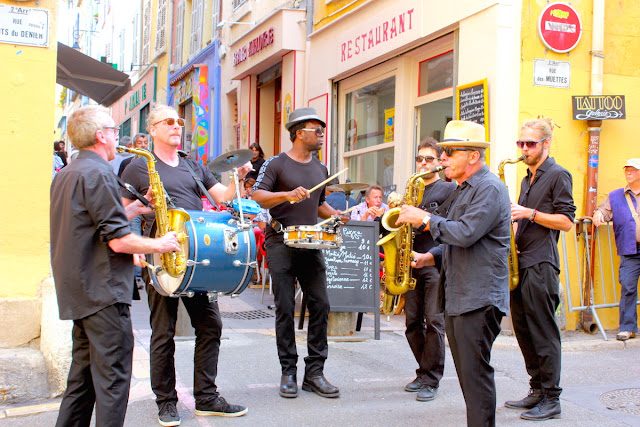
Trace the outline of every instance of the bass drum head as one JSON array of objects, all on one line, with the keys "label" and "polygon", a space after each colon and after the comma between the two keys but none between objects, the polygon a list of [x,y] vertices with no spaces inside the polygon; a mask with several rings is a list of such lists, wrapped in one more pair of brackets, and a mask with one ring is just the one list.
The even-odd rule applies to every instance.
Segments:
[{"label": "bass drum head", "polygon": [[[155,275],[152,271],[149,271],[153,286],[162,296],[169,296],[183,291],[192,272],[193,267],[186,267],[185,272],[177,277],[173,277],[165,272],[159,275]],[[181,254],[184,254],[185,263],[190,256],[192,250],[188,236],[187,228],[185,222],[182,232],[184,236],[187,236],[181,244]],[[147,262],[157,267],[163,265],[162,258],[162,253],[146,254]],[[150,236],[159,237],[157,231],[156,222],[154,222],[151,231]]]}]

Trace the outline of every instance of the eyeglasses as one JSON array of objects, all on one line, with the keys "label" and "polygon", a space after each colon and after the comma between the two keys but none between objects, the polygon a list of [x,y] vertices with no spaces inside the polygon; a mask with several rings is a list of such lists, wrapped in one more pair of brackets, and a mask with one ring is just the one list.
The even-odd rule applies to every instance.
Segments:
[{"label": "eyeglasses", "polygon": [[299,130],[306,131],[310,131],[314,132],[316,136],[324,136],[325,132],[324,128],[320,126],[319,126],[314,129],[310,129],[304,128]]},{"label": "eyeglasses", "polygon": [[419,155],[415,157],[416,162],[420,163],[423,161],[432,162],[435,160],[441,160],[437,158],[432,156],[425,156]]},{"label": "eyeglasses", "polygon": [[161,120],[153,124],[153,126],[157,125],[159,123],[163,122],[167,124],[168,126],[172,126],[177,123],[179,127],[184,127],[185,125],[185,120],[181,118],[176,119],[172,118],[168,118]]},{"label": "eyeglasses", "polygon": [[516,146],[520,149],[524,148],[525,144],[528,148],[532,148],[534,147],[539,143],[547,139],[546,137],[536,141],[526,141],[520,140],[516,141]]},{"label": "eyeglasses", "polygon": [[106,126],[102,128],[105,129],[111,129],[115,131],[113,132],[119,132],[120,128],[121,127],[115,126]]},{"label": "eyeglasses", "polygon": [[445,147],[443,151],[449,157],[451,157],[454,151],[478,151],[475,149],[469,148],[449,147]]}]

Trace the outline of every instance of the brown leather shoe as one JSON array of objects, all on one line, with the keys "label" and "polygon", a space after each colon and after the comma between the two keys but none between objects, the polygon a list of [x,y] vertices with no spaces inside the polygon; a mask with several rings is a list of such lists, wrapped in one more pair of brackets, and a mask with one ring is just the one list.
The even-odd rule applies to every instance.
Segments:
[{"label": "brown leather shoe", "polygon": [[535,407],[542,399],[543,394],[541,389],[537,389],[531,388],[528,395],[524,398],[518,401],[506,401],[504,406],[508,408],[521,409],[530,409]]}]

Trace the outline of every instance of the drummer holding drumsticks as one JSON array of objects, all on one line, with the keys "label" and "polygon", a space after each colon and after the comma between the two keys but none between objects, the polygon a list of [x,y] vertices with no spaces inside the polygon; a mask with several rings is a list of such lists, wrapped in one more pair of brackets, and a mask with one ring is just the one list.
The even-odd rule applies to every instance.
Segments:
[{"label": "drummer holding drumsticks", "polygon": [[[327,324],[330,307],[326,287],[325,263],[321,250],[291,247],[284,244],[284,229],[290,226],[315,224],[317,217],[326,218],[342,214],[325,202],[324,185],[310,192],[328,177],[327,167],[311,155],[315,151],[319,151],[324,143],[325,122],[319,118],[313,108],[299,108],[289,114],[285,128],[289,130],[293,148],[267,160],[261,169],[251,197],[270,213],[273,219],[266,229],[265,246],[268,263],[273,283],[276,309],[276,340],[282,374],[279,394],[286,398],[296,398],[298,393],[297,374],[297,353],[294,328],[295,286],[297,280],[308,300],[309,320],[307,345],[309,354],[305,359],[305,371],[302,390],[312,391],[321,396],[330,398],[339,396],[338,388],[329,383],[324,376],[324,364],[328,354],[327,333]],[[348,218],[344,215],[341,219],[345,222]]]}]

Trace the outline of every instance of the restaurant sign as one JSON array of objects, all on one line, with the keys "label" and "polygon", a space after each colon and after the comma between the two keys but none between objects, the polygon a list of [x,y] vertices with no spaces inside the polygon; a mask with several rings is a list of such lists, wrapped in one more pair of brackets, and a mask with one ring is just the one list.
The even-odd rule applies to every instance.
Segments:
[{"label": "restaurant sign", "polygon": [[574,120],[595,120],[622,119],[626,119],[625,100],[625,95],[598,95],[596,96],[572,96],[573,112]]},{"label": "restaurant sign", "polygon": [[233,66],[235,67],[246,60],[274,43],[274,28],[270,28],[262,33],[257,37],[250,41],[249,44],[242,47],[234,52],[233,57]]}]

